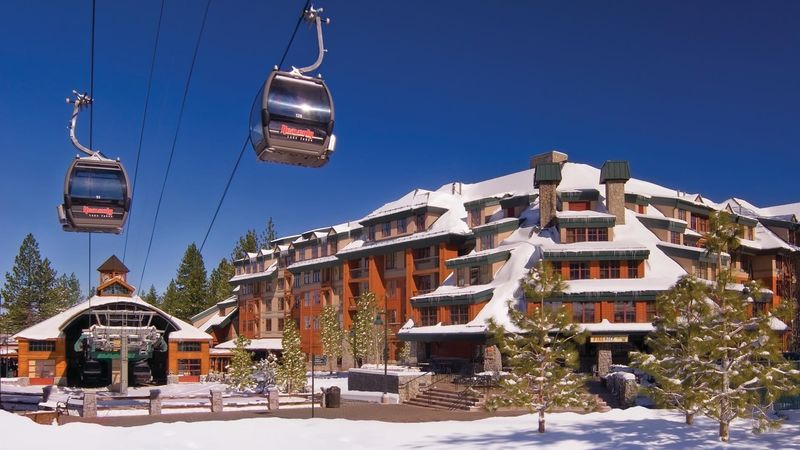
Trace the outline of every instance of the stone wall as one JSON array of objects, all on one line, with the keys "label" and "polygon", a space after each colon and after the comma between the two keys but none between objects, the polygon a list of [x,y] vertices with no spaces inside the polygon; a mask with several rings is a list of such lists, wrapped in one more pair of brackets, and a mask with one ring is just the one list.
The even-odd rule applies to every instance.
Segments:
[{"label": "stone wall", "polygon": [[634,374],[625,372],[615,372],[605,377],[607,388],[615,398],[618,404],[621,408],[625,408],[635,406],[638,393],[638,385]]},{"label": "stone wall", "polygon": [[404,372],[389,371],[385,378],[382,370],[362,369],[350,369],[348,372],[348,390],[353,391],[360,391],[383,392],[385,379],[387,392],[399,394],[400,400],[404,402],[418,395],[420,391],[420,386],[426,386],[432,383],[432,373],[410,371]]},{"label": "stone wall", "polygon": [[620,225],[625,224],[625,201],[624,197],[625,193],[625,181],[612,181],[610,180],[606,182],[606,205],[609,213],[614,215],[616,219],[615,225]]}]

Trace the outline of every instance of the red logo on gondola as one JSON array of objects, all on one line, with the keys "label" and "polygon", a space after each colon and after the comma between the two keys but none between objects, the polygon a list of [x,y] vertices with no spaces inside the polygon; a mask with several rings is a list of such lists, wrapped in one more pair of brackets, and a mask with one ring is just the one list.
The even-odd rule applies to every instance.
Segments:
[{"label": "red logo on gondola", "polygon": [[313,130],[307,129],[301,129],[290,127],[284,124],[281,124],[280,131],[281,134],[289,136],[295,136],[305,138],[313,141],[314,135]]},{"label": "red logo on gondola", "polygon": [[82,213],[89,215],[98,215],[108,217],[113,217],[113,209],[109,208],[95,208],[87,206],[83,206]]}]

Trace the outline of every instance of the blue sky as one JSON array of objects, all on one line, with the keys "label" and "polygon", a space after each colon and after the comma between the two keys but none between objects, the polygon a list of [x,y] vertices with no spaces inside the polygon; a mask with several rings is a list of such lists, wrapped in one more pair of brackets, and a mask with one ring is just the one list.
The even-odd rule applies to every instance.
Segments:
[{"label": "blue sky", "polygon": [[[718,200],[737,195],[762,206],[800,201],[796,176],[800,155],[800,2],[551,1],[371,2],[353,0],[319,3],[333,19],[324,36],[329,50],[321,70],[333,92],[336,111],[337,152],[326,167],[317,170],[259,163],[248,149],[203,254],[209,272],[248,228],[260,228],[271,215],[282,235],[357,218],[416,187],[433,188],[454,180],[473,182],[527,168],[528,157],[556,147],[568,153],[571,160],[599,165],[606,159],[629,159],[634,176]],[[74,153],[65,128],[71,109],[63,100],[73,89],[88,90],[91,1],[50,1],[4,0],[0,5],[0,100],[0,148],[4,157],[0,169],[0,273],[9,271],[24,235],[32,232],[59,272],[76,272],[85,290],[90,272],[87,235],[61,232],[54,209],[61,200],[65,171]],[[302,1],[215,0],[211,5],[144,282],[162,290],[174,273],[187,244],[201,241],[247,130],[250,101],[284,49]],[[95,63],[94,145],[107,155],[119,156],[133,175],[152,44],[159,10],[159,0],[98,0]],[[134,284],[138,283],[194,43],[205,2],[198,0],[167,0],[132,218],[127,259]],[[286,64],[306,65],[316,57],[313,31],[303,25]],[[91,271],[113,252],[122,257],[124,236],[93,235]],[[87,142],[87,119],[82,116],[78,134]]]}]

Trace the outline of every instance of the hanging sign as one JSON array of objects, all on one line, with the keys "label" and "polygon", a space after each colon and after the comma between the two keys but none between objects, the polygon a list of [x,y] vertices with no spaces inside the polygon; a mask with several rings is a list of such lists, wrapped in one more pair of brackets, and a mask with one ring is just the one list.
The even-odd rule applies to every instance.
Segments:
[{"label": "hanging sign", "polygon": [[628,335],[597,335],[595,336],[590,336],[590,343],[628,343]]}]

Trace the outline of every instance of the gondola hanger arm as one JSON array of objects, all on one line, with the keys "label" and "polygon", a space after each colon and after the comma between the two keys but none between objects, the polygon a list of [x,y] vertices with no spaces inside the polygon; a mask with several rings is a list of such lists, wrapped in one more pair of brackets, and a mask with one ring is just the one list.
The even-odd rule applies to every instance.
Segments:
[{"label": "gondola hanger arm", "polygon": [[318,56],[315,62],[309,66],[298,68],[292,67],[292,72],[303,74],[316,70],[321,64],[323,60],[325,52],[327,51],[324,47],[322,28],[323,21],[326,25],[330,24],[330,18],[322,18],[320,14],[323,12],[323,8],[315,9],[311,6],[305,13],[305,19],[307,22],[314,23],[316,27],[318,47],[319,51]]},{"label": "gondola hanger arm", "polygon": [[105,159],[101,153],[83,146],[78,140],[76,135],[76,131],[77,118],[80,110],[92,104],[93,100],[86,94],[80,94],[76,91],[73,90],[73,98],[66,98],[66,102],[73,105],[73,112],[68,127],[71,141],[74,147],[85,154],[103,159]]}]

